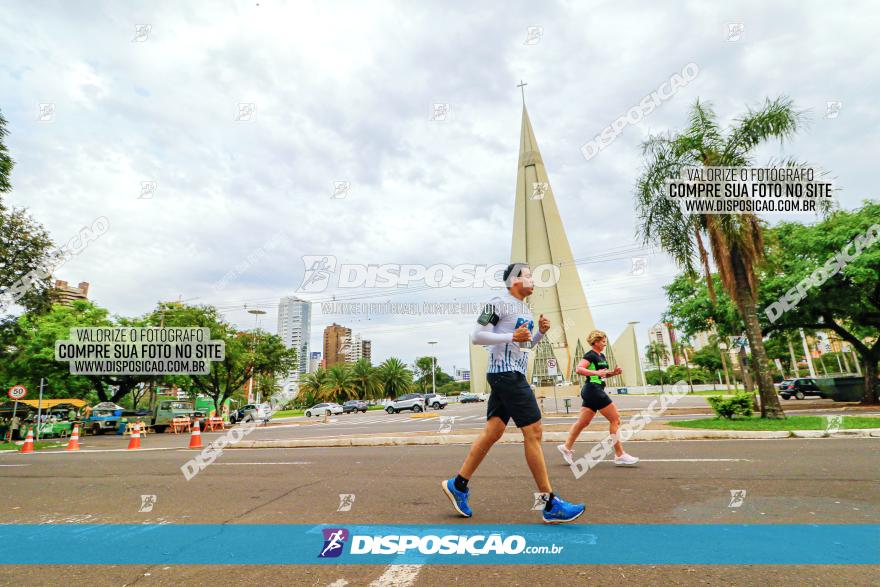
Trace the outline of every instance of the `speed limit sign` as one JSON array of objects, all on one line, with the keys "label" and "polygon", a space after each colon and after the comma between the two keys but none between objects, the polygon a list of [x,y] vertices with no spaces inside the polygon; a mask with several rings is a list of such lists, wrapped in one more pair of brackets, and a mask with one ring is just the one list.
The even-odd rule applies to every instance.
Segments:
[{"label": "speed limit sign", "polygon": [[8,395],[11,399],[16,400],[20,400],[27,396],[27,389],[22,385],[16,385],[8,389]]}]

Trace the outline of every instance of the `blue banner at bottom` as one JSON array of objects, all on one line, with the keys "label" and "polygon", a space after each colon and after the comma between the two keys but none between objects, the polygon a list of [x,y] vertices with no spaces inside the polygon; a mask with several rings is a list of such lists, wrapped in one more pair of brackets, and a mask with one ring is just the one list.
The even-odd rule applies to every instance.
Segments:
[{"label": "blue banner at bottom", "polygon": [[671,565],[681,564],[880,565],[880,525],[587,525],[551,526],[517,525],[175,525],[27,525],[0,525],[0,564],[63,564],[67,565],[154,564],[244,565],[257,564],[301,565],[306,564],[563,564],[634,564]]}]

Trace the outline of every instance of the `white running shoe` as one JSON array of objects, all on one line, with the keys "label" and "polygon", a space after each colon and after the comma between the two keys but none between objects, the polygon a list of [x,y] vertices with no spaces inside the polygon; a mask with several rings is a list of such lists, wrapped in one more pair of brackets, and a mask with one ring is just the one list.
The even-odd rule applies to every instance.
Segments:
[{"label": "white running shoe", "polygon": [[565,447],[564,443],[563,445],[558,445],[557,449],[558,448],[567,464],[572,465],[574,464],[573,457],[573,452]]},{"label": "white running shoe", "polygon": [[624,454],[614,459],[614,465],[619,466],[635,466],[639,462],[639,458],[633,456],[625,453]]}]

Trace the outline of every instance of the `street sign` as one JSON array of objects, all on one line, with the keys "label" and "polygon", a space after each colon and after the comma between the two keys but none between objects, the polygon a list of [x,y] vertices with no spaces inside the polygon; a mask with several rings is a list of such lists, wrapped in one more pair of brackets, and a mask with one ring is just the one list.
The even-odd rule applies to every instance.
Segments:
[{"label": "street sign", "polygon": [[12,399],[17,401],[23,399],[27,394],[27,389],[22,385],[16,385],[8,389],[8,396]]},{"label": "street sign", "polygon": [[548,358],[546,362],[547,366],[547,376],[557,376],[557,360],[554,358]]}]

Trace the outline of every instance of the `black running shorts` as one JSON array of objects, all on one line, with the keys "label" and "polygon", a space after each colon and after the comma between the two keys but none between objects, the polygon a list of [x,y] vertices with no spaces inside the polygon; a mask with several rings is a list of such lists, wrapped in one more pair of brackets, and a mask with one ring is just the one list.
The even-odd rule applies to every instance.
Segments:
[{"label": "black running shorts", "polygon": [[517,371],[508,371],[499,373],[488,373],[487,378],[491,391],[487,407],[487,419],[499,416],[506,426],[511,418],[519,429],[541,420],[541,412],[534,394],[524,375]]},{"label": "black running shorts", "polygon": [[597,412],[612,404],[612,401],[605,391],[604,385],[600,385],[592,382],[587,382],[583,387],[581,391],[581,395],[583,402],[583,406],[595,412]]}]

